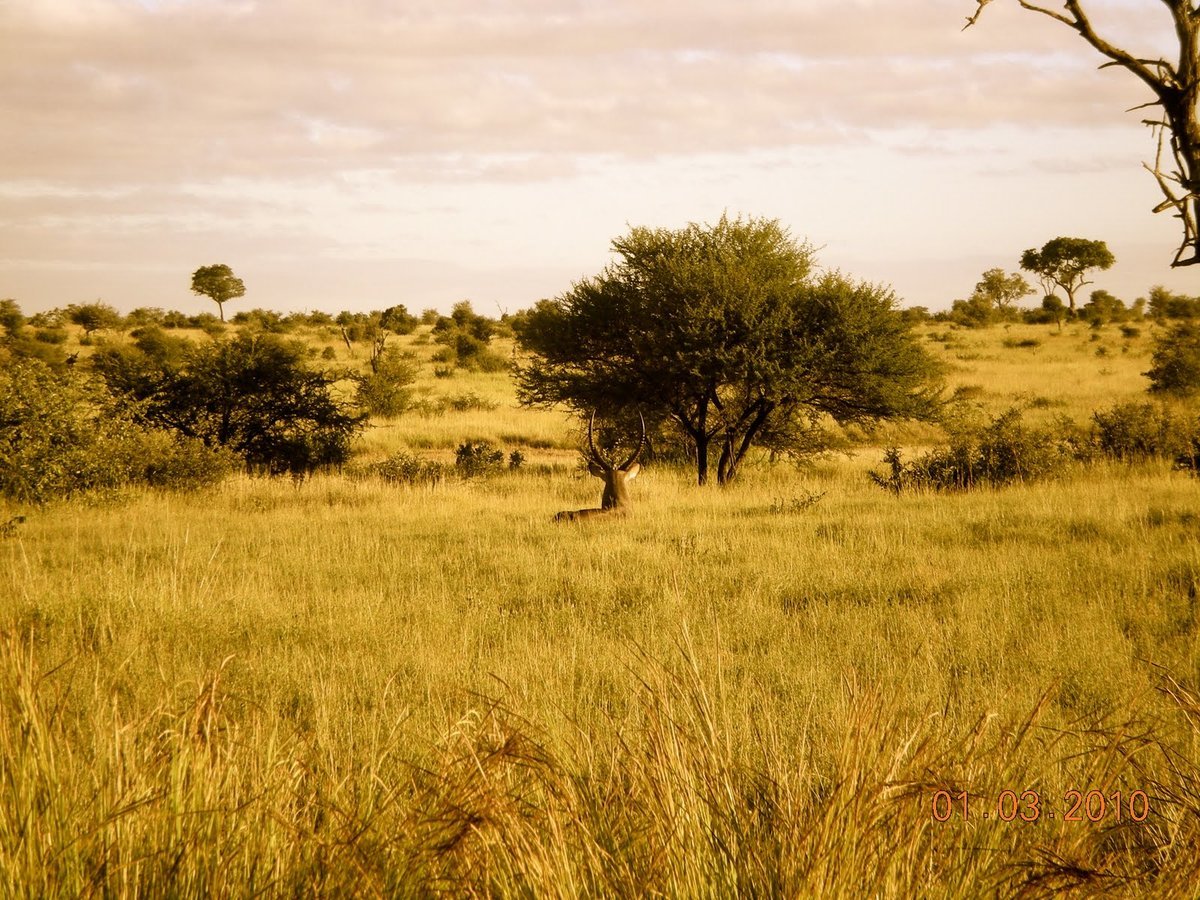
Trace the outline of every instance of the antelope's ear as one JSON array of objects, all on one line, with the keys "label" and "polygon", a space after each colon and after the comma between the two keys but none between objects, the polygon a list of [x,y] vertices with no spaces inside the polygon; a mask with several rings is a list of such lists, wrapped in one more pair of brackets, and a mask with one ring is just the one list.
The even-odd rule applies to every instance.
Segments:
[{"label": "antelope's ear", "polygon": [[636,477],[640,470],[640,464],[635,462],[625,470],[625,475],[626,481],[632,480]]},{"label": "antelope's ear", "polygon": [[605,470],[598,463],[594,462],[589,462],[588,467],[590,473],[594,476],[603,478],[606,474]]}]

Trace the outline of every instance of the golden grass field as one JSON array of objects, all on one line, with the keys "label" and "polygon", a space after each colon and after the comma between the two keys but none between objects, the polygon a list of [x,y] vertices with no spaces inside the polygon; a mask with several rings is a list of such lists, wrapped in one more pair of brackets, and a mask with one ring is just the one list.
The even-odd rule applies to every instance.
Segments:
[{"label": "golden grass field", "polygon": [[[965,493],[890,496],[865,478],[887,444],[930,445],[939,437],[933,426],[894,425],[802,470],[757,460],[728,488],[696,488],[686,470],[649,464],[632,488],[637,509],[631,518],[551,524],[555,511],[598,503],[600,483],[576,467],[577,428],[563,413],[518,409],[507,374],[434,378],[430,367],[417,387],[426,397],[475,393],[498,408],[374,423],[359,447],[364,461],[405,449],[447,461],[463,440],[485,438],[527,454],[526,467],[492,478],[407,488],[334,473],[293,482],[238,477],[202,494],[143,493],[18,511],[29,518],[0,548],[0,896],[759,897],[1200,896],[1200,483],[1163,465],[1081,467],[1055,482]],[[948,367],[947,384],[988,413],[1030,404],[1030,418],[1066,414],[1079,420],[1117,400],[1144,398],[1150,334],[1016,325],[974,332],[937,325],[920,329]]]}]

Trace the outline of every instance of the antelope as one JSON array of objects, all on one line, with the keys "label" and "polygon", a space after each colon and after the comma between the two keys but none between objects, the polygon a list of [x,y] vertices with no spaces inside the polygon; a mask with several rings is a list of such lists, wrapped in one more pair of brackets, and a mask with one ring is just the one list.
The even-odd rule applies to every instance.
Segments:
[{"label": "antelope", "polygon": [[646,440],[646,429],[644,419],[639,412],[641,432],[637,448],[621,465],[612,465],[596,448],[593,438],[594,410],[588,424],[588,467],[591,474],[603,480],[604,486],[600,507],[563,511],[554,516],[554,521],[570,521],[604,514],[627,515],[632,508],[627,483],[634,479],[640,470],[637,460],[643,450]]}]

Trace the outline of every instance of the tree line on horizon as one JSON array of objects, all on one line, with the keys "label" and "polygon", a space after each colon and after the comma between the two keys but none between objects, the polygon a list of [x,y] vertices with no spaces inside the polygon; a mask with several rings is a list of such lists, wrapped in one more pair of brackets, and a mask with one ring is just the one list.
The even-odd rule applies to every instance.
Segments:
[{"label": "tree line on horizon", "polygon": [[[94,456],[157,468],[145,480],[182,470],[169,458],[174,450],[205,478],[220,466],[199,464],[206,450],[237,458],[253,471],[297,477],[347,462],[352,440],[369,417],[405,413],[418,366],[391,338],[428,324],[436,376],[449,376],[457,368],[499,372],[513,368],[519,402],[600,415],[599,441],[607,452],[628,421],[645,420],[654,447],[676,446],[695,469],[697,483],[731,483],[752,448],[805,460],[827,446],[828,424],[865,425],[895,419],[939,420],[941,371],[912,327],[926,317],[976,326],[1019,316],[1015,302],[1032,290],[1022,276],[989,269],[969,300],[931,317],[919,309],[901,309],[892,290],[818,267],[812,244],[795,240],[777,220],[723,216],[716,224],[670,229],[635,228],[613,241],[615,260],[604,271],[525,311],[496,320],[478,314],[463,300],[446,317],[431,310],[414,317],[402,304],[368,313],[279,313],[258,309],[239,311],[228,325],[209,313],[194,317],[143,307],[123,317],[107,304],[82,304],[25,318],[14,300],[0,301],[0,359],[9,362],[0,391],[0,423],[11,480],[70,471],[36,464],[39,441],[70,445],[62,423],[78,438],[119,426],[141,447],[153,432],[160,454],[111,452]],[[1129,307],[1099,290],[1076,314],[1096,326],[1130,315],[1184,320],[1157,336],[1151,389],[1186,395],[1200,389],[1200,300],[1155,289],[1147,302]],[[1023,266],[1075,296],[1088,270],[1112,261],[1102,243],[1059,238],[1022,258]],[[366,353],[366,368],[340,369],[331,345],[323,351],[288,334],[300,326],[316,327]],[[68,322],[84,330],[79,343],[92,349],[84,359],[64,353]],[[496,335],[513,336],[522,354],[510,360],[489,345]],[[199,327],[211,340],[188,340],[172,330]],[[1023,313],[1032,321],[1048,321],[1043,308]],[[129,339],[111,339],[105,332],[125,331]],[[353,396],[333,385],[351,381]]]}]

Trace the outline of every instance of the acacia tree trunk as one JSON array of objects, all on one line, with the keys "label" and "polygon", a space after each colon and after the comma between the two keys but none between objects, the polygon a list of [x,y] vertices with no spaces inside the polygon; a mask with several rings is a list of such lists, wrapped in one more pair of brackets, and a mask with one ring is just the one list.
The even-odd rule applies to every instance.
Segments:
[{"label": "acacia tree trunk", "polygon": [[[724,438],[721,456],[718,465],[718,484],[727,484],[735,478],[741,462],[752,445],[755,439],[768,420],[776,405],[759,399],[739,420],[734,426],[727,430]],[[752,414],[747,423],[748,414]]]}]

